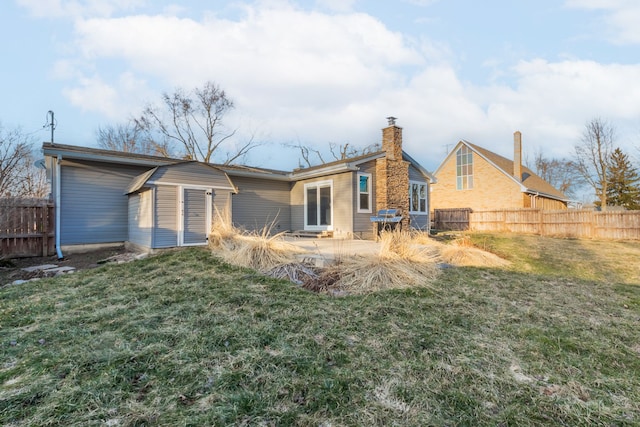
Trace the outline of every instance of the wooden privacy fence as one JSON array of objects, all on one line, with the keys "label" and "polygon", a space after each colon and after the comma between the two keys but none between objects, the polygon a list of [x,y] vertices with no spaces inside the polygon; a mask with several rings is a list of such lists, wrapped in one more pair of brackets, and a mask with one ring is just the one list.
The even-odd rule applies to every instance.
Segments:
[{"label": "wooden privacy fence", "polygon": [[55,243],[54,206],[46,200],[34,199],[0,199],[0,258],[48,256],[55,254]]},{"label": "wooden privacy fence", "polygon": [[435,209],[433,213],[433,228],[437,230],[465,230],[469,229],[470,213],[473,211],[469,208],[460,208],[456,209]]},{"label": "wooden privacy fence", "polygon": [[469,230],[477,231],[507,232],[529,234],[536,234],[546,236],[630,240],[640,240],[640,211],[609,211],[573,210],[548,211],[537,209],[514,209],[510,210],[480,211],[472,212],[469,218]]}]

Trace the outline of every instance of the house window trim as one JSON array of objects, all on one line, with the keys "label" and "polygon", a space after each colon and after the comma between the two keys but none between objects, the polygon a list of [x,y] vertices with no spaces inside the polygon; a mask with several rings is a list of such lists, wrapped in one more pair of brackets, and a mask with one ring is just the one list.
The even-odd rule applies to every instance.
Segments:
[{"label": "house window trim", "polygon": [[[428,194],[429,188],[427,182],[421,181],[409,180],[409,213],[412,215],[425,215],[425,216],[429,214],[428,198]],[[425,195],[424,199],[419,196],[419,189],[418,192],[418,205],[420,205],[420,200],[425,200],[425,211],[415,211],[412,209],[413,205],[412,192],[412,188],[413,184],[422,185],[425,187]]]},{"label": "house window trim", "polygon": [[[372,174],[370,173],[359,172],[357,175],[357,213],[372,213]],[[368,209],[361,209],[361,195],[362,195],[360,187],[360,177],[365,175],[368,179],[368,192],[366,193],[368,196]]]},{"label": "house window trim", "polygon": [[[322,181],[317,181],[305,183],[303,187],[304,197],[304,206],[303,204],[304,212],[304,230],[313,231],[333,231],[334,217],[334,201],[333,184],[333,180],[324,180]],[[318,189],[321,187],[330,187],[330,200],[331,204],[330,215],[330,225],[308,225],[308,208],[307,191],[309,187],[314,187]],[[318,203],[318,207],[320,207],[320,203]]]}]

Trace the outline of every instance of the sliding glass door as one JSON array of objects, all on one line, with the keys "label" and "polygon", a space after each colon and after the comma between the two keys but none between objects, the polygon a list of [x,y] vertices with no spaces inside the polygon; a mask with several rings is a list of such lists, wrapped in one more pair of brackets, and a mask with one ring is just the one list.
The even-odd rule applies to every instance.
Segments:
[{"label": "sliding glass door", "polygon": [[332,181],[323,181],[321,182],[305,184],[305,229],[310,230],[331,230],[333,217],[332,206]]}]

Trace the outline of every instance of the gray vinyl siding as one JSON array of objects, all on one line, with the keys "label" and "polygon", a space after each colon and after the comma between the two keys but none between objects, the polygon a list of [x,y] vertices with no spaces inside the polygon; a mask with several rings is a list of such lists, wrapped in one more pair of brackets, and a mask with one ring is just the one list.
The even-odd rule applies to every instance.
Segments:
[{"label": "gray vinyl siding", "polygon": [[375,160],[370,162],[360,165],[360,172],[365,173],[370,173],[372,177],[371,190],[372,194],[371,199],[371,213],[358,213],[359,182],[357,173],[353,175],[353,202],[354,222],[353,229],[355,234],[359,237],[369,238],[373,233],[373,228],[370,217],[376,213],[376,164]]},{"label": "gray vinyl siding", "polygon": [[175,186],[168,186],[160,185],[155,188],[154,225],[154,235],[153,248],[164,248],[177,246],[177,194],[178,188]]},{"label": "gray vinyl siding", "polygon": [[309,183],[325,181],[332,181],[333,189],[333,230],[335,235],[342,236],[349,236],[353,231],[353,192],[354,172],[348,172],[340,174],[331,175],[313,179],[299,181],[294,184],[291,191],[291,222],[292,230],[304,230],[304,186]]},{"label": "gray vinyl siding", "polygon": [[241,177],[231,177],[239,192],[232,195],[232,220],[235,226],[250,230],[260,230],[264,227],[273,225],[272,232],[278,232],[291,230],[290,188],[291,184],[287,182]]},{"label": "gray vinyl siding", "polygon": [[427,231],[429,223],[429,213],[430,209],[429,202],[429,183],[427,179],[416,169],[412,165],[409,168],[409,180],[412,181],[421,182],[427,184],[426,214],[410,214],[410,224],[411,228],[416,229],[423,230]]},{"label": "gray vinyl siding", "polygon": [[141,193],[131,194],[129,197],[129,236],[128,241],[141,246],[149,248],[152,244],[152,229],[151,225],[152,217],[151,207],[153,190],[148,190]]},{"label": "gray vinyl siding", "polygon": [[177,164],[159,167],[150,180],[157,183],[168,183],[184,185],[197,185],[202,186],[231,188],[232,186],[226,174],[220,170],[201,163],[193,162],[186,162]]},{"label": "gray vinyl siding", "polygon": [[98,163],[86,161],[72,161],[64,160],[61,165],[61,198],[60,207],[61,211],[60,222],[61,231],[60,240],[62,245],[90,244],[124,242],[128,239],[128,197],[123,193],[133,178],[149,169],[149,167]]},{"label": "gray vinyl siding", "polygon": [[212,201],[213,205],[212,214],[212,221],[216,220],[217,215],[222,215],[223,219],[230,211],[231,207],[231,192],[222,189],[218,190],[214,189],[213,192],[213,197]]}]

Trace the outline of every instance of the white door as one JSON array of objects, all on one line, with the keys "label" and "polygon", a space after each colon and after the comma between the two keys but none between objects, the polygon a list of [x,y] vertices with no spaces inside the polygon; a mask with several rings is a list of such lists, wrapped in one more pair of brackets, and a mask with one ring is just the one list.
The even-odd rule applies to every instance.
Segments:
[{"label": "white door", "polygon": [[209,232],[211,221],[211,205],[212,191],[199,188],[184,188],[182,195],[182,212],[181,231],[179,246],[202,245],[206,244]]}]

